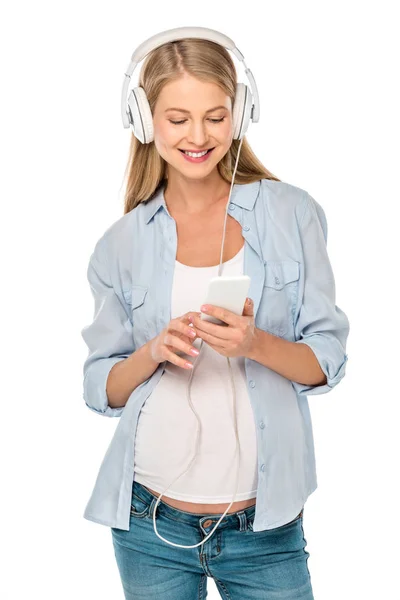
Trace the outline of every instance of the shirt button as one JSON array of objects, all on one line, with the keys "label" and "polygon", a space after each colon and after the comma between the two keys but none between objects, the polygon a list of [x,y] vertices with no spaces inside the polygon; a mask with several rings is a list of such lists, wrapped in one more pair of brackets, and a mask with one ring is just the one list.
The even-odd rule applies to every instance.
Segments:
[{"label": "shirt button", "polygon": [[247,231],[251,228],[247,225],[244,225],[243,228],[244,231]]},{"label": "shirt button", "polygon": [[251,379],[249,383],[251,388],[254,388],[255,386],[255,382],[252,380]]},{"label": "shirt button", "polygon": [[275,277],[275,282],[276,284],[280,284],[280,281],[278,277]]},{"label": "shirt button", "polygon": [[263,429],[265,426],[264,422],[262,421],[261,420],[260,424],[259,424],[261,429]]},{"label": "shirt button", "polygon": [[233,210],[235,209],[235,205],[231,203],[229,205],[229,210]]},{"label": "shirt button", "polygon": [[265,471],[265,464],[262,464],[260,468],[261,471]]}]

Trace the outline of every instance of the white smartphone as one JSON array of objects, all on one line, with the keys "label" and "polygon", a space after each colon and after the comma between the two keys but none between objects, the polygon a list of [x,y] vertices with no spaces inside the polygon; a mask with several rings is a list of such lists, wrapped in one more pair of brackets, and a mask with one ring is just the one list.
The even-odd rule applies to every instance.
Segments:
[{"label": "white smartphone", "polygon": [[[242,316],[245,303],[250,285],[250,277],[245,274],[240,276],[217,276],[210,279],[204,304],[208,304],[224,308],[240,316]],[[227,326],[228,324],[215,317],[201,312],[200,318],[219,325]]]}]

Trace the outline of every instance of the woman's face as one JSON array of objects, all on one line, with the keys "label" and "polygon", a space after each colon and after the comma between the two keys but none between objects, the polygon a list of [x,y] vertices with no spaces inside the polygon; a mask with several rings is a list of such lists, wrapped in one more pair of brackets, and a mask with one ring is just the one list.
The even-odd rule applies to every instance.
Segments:
[{"label": "woman's face", "polygon": [[[154,143],[159,153],[168,164],[169,169],[174,169],[187,178],[200,179],[210,174],[229,149],[231,145],[233,136],[231,100],[220,87],[213,83],[203,82],[185,74],[181,79],[166,84],[162,90],[155,106],[153,115],[154,137]],[[209,148],[214,148],[204,161],[198,162],[187,160],[182,150],[200,152]]]}]

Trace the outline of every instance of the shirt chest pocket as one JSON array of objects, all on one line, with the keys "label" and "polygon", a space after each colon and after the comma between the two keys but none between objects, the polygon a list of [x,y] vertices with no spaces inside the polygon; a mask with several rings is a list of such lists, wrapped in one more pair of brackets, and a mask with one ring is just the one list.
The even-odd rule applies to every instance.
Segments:
[{"label": "shirt chest pocket", "polygon": [[297,301],[300,270],[300,264],[296,261],[290,259],[279,261],[266,261],[265,265],[265,278],[262,296],[257,314],[257,326],[276,335],[281,337],[286,336],[290,338],[294,336],[294,313]]},{"label": "shirt chest pocket", "polygon": [[149,313],[148,290],[147,286],[133,285],[123,291],[124,297],[130,309],[133,332],[133,340],[136,350],[149,340]]}]

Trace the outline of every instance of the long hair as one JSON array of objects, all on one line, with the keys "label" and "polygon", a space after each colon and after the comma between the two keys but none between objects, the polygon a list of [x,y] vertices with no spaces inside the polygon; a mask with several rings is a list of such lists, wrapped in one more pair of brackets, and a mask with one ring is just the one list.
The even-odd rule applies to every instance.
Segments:
[{"label": "long hair", "polygon": [[[159,95],[164,85],[180,78],[186,73],[200,80],[217,84],[231,99],[233,109],[235,98],[237,75],[235,65],[228,51],[215,42],[194,38],[188,38],[166,43],[149,53],[143,63],[137,84],[145,90],[152,114]],[[124,175],[126,186],[124,197],[124,214],[128,213],[141,202],[149,200],[167,181],[167,163],[159,154],[154,143],[142,144],[131,131],[131,139],[128,159]],[[235,183],[244,184],[263,179],[280,180],[267,170],[255,155],[245,137],[243,138],[235,179]],[[226,182],[231,183],[239,145],[241,140],[232,140],[229,150],[217,164],[219,174]]]}]

